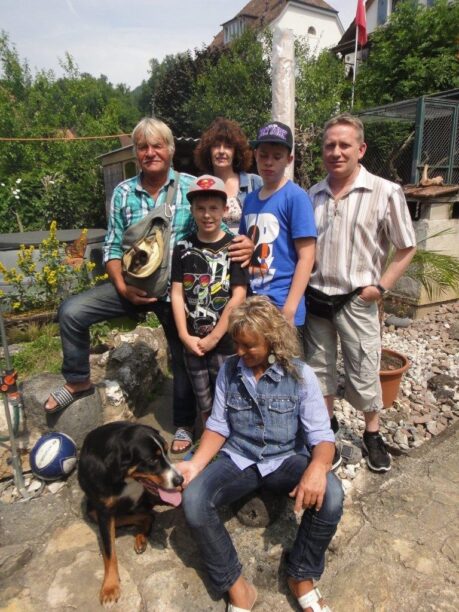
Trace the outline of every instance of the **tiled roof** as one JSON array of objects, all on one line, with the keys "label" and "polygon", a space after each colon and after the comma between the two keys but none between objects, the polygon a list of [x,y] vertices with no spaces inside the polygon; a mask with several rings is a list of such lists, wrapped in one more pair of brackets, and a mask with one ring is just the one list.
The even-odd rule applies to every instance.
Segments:
[{"label": "tiled roof", "polygon": [[[266,27],[274,21],[281,13],[290,0],[250,0],[233,18],[221,25],[228,23],[237,17],[243,17],[251,18],[251,27],[262,28]],[[310,7],[322,9],[336,14],[338,12],[323,0],[294,0],[295,4],[304,5],[305,8]],[[211,44],[211,47],[221,47],[224,43],[224,33],[222,29],[215,37]]]}]

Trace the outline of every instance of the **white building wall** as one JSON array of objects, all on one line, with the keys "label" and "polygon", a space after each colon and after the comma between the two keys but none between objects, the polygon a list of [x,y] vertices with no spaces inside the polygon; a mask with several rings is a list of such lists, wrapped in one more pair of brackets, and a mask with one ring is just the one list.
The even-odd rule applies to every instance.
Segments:
[{"label": "white building wall", "polygon": [[[369,8],[368,7],[366,12],[367,28],[367,33],[371,33],[375,30],[377,26],[378,4],[378,0],[375,0]],[[391,0],[389,0],[388,4],[391,4]]]},{"label": "white building wall", "polygon": [[[288,4],[286,8],[283,12],[276,20],[271,23],[272,28],[277,26],[281,28],[292,29],[296,36],[304,36],[308,38],[312,52],[318,53],[325,48],[332,47],[338,43],[343,33],[343,29],[337,17],[330,15],[330,16],[317,13],[310,9],[306,10]],[[314,28],[316,35],[307,34],[310,28]]]}]

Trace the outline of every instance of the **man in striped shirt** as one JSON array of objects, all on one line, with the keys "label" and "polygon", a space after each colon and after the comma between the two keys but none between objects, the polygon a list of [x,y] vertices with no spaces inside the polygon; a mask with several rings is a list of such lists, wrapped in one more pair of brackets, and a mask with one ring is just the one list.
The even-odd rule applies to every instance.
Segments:
[{"label": "man in striped shirt", "polygon": [[[173,388],[173,421],[177,429],[171,451],[180,452],[189,447],[195,418],[194,394],[184,366],[183,355],[183,346],[178,336],[173,317],[169,294],[161,298],[147,297],[147,291],[126,283],[122,269],[123,235],[127,228],[138,222],[153,209],[167,202],[168,192],[172,189],[170,256],[177,241],[190,232],[194,224],[186,194],[191,183],[195,177],[182,173],[177,177],[171,166],[175,147],[173,135],[169,127],[161,121],[148,117],[141,120],[134,129],[132,135],[137,162],[140,171],[138,175],[121,183],[115,188],[112,198],[104,249],[104,260],[107,273],[111,281],[65,300],[59,310],[59,320],[63,353],[62,373],[65,379],[65,385],[51,393],[44,406],[46,414],[55,413],[64,409],[77,399],[95,392],[90,377],[89,351],[90,347],[89,329],[92,324],[124,315],[136,316],[140,313],[154,311],[163,327],[172,356]],[[248,263],[253,251],[253,243],[245,236],[236,236],[229,248],[232,260]],[[177,179],[178,183],[176,190],[174,184]]]},{"label": "man in striped shirt", "polygon": [[[406,270],[416,250],[415,234],[404,195],[400,186],[369,173],[360,163],[366,151],[363,124],[359,119],[347,113],[329,120],[324,128],[322,155],[328,174],[325,179],[311,188],[309,194],[312,201],[317,229],[316,260],[308,288],[309,304],[308,324],[306,329],[307,361],[318,376],[335,433],[338,429],[337,419],[333,415],[333,406],[337,383],[336,361],[337,355],[337,336],[340,340],[346,377],[345,398],[357,409],[363,411],[365,422],[363,446],[368,466],[375,471],[384,472],[391,468],[391,460],[379,431],[379,412],[382,406],[379,372],[381,349],[380,328],[377,303],[385,292],[391,288]],[[391,244],[396,251],[386,268],[387,258]],[[334,467],[340,464],[341,458],[338,451],[334,460]]]}]

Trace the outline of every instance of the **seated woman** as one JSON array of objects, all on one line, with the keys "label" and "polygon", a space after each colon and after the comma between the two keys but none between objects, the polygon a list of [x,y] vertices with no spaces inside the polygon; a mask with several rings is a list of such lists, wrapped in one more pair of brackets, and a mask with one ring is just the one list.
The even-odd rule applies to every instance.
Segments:
[{"label": "seated woman", "polygon": [[242,576],[242,567],[231,539],[218,514],[218,507],[229,504],[263,486],[282,495],[288,494],[295,499],[295,512],[304,511],[294,544],[287,561],[288,585],[302,609],[310,612],[329,611],[313,581],[319,579],[323,571],[325,552],[335,532],[342,513],[343,492],[339,480],[330,472],[335,446],[329,418],[316,377],[307,365],[295,358],[299,351],[296,333],[276,307],[264,296],[253,296],[231,313],[229,327],[238,354],[229,358],[219,371],[213,408],[200,444],[192,460],[177,465],[184,477],[183,504],[186,518],[200,550],[203,562],[216,592],[228,594],[230,612],[251,611],[257,598],[256,588]]},{"label": "seated woman", "polygon": [[217,118],[203,134],[194,152],[194,161],[197,167],[204,173],[219,177],[225,184],[225,190],[228,196],[228,213],[224,220],[232,232],[237,234],[243,205],[246,195],[262,186],[263,182],[259,175],[247,173],[253,162],[253,155],[247,139],[238,123],[224,118]]}]

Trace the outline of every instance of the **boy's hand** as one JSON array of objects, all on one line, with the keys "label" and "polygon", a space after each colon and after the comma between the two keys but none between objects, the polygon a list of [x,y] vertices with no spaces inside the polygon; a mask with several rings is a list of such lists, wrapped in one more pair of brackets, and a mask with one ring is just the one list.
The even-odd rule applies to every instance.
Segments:
[{"label": "boy's hand", "polygon": [[201,338],[194,336],[189,335],[185,338],[181,339],[187,351],[198,356],[204,356],[204,351],[200,348],[199,343]]},{"label": "boy's hand", "polygon": [[235,262],[240,262],[242,267],[246,267],[249,265],[254,249],[254,244],[251,239],[247,236],[243,235],[236,235],[232,240],[230,245],[228,249],[231,260]]},{"label": "boy's hand", "polygon": [[293,327],[295,326],[295,311],[290,310],[289,308],[284,306],[281,310],[282,313],[289,324]]},{"label": "boy's hand", "polygon": [[202,353],[206,353],[212,350],[218,343],[218,339],[217,339],[210,334],[205,337],[199,339],[198,344],[199,348],[204,352]]}]

